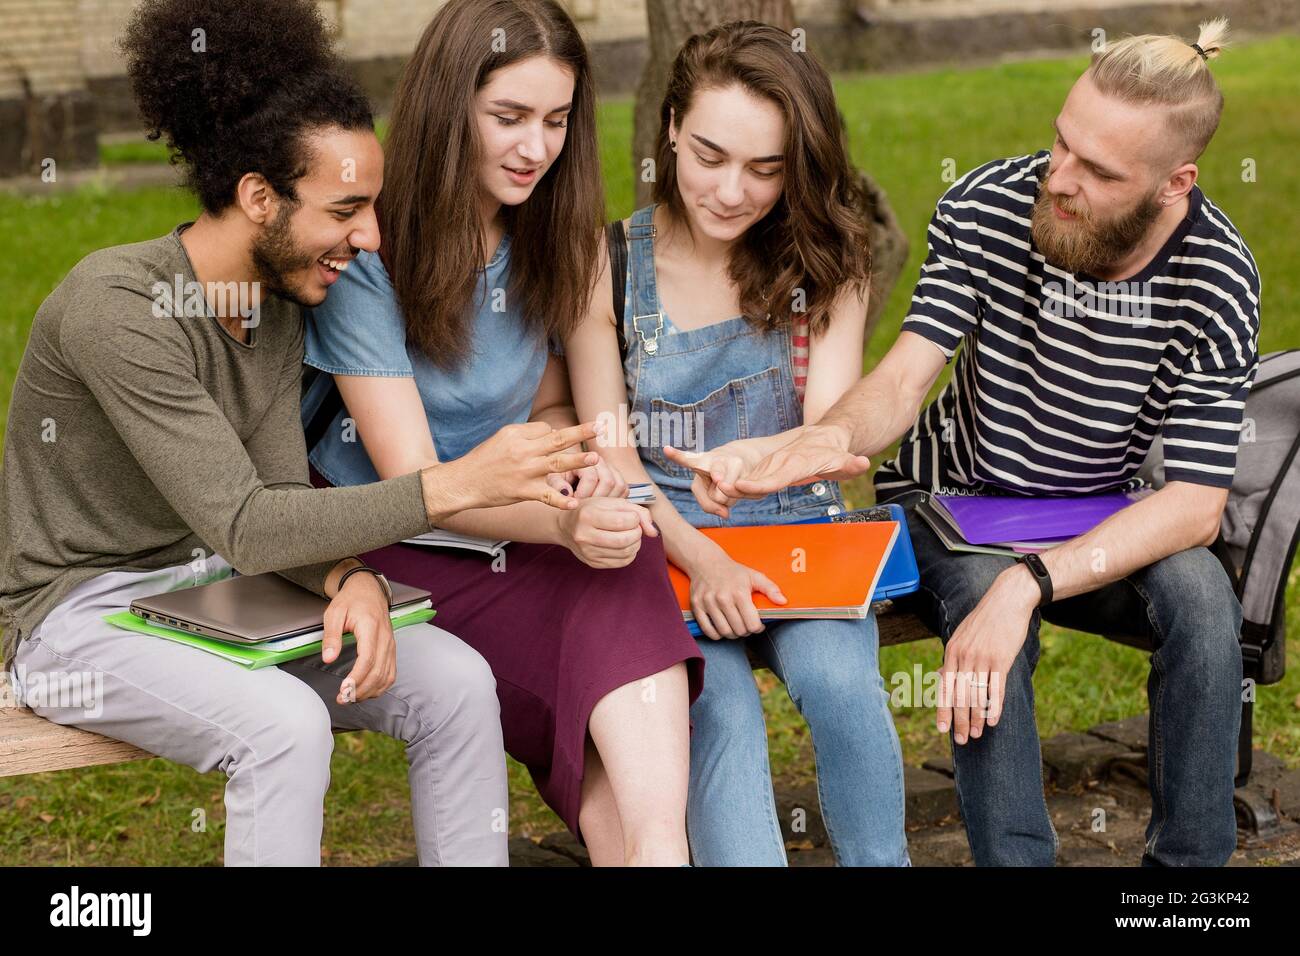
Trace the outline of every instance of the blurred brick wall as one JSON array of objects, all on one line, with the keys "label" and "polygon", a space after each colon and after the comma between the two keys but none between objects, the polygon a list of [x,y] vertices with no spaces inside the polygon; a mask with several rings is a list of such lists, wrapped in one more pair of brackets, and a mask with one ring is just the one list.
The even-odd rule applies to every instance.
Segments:
[{"label": "blurred brick wall", "polygon": [[[914,68],[934,63],[982,61],[1023,52],[1072,49],[1085,53],[1091,30],[1100,25],[1115,33],[1166,32],[1190,33],[1198,19],[1223,12],[1240,34],[1300,29],[1300,0],[793,0],[797,21],[808,28],[809,46],[831,70]],[[52,156],[71,166],[95,161],[95,128],[102,132],[133,131],[140,128],[116,46],[119,31],[137,0],[0,0],[0,176],[39,169],[41,158]],[[337,31],[339,46],[380,112],[386,112],[398,73],[430,19],[446,0],[316,0]],[[636,88],[645,59],[646,0],[560,0],[574,17],[591,48],[597,84],[602,93],[629,93]]]},{"label": "blurred brick wall", "polygon": [[70,168],[94,164],[96,152],[95,114],[81,59],[81,25],[78,0],[0,0],[0,176],[50,169],[56,176],[59,167]]}]

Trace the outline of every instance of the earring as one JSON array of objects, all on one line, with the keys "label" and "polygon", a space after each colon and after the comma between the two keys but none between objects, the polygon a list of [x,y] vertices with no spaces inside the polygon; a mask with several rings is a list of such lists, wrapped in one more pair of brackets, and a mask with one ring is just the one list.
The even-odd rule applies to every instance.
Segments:
[{"label": "earring", "polygon": [[670,140],[670,147],[675,153],[677,149],[677,144],[675,140]]},{"label": "earring", "polygon": [[1161,203],[1162,207],[1163,206],[1167,205],[1167,200],[1162,198]]}]

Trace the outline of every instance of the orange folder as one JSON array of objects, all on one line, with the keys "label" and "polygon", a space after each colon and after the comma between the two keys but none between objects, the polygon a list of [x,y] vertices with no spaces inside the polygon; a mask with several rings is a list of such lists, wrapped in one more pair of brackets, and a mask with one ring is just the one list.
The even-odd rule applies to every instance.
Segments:
[{"label": "orange folder", "polygon": [[[754,605],[764,619],[809,618],[863,618],[868,614],[875,587],[899,532],[898,522],[866,522],[858,523],[797,524],[700,529],[735,561],[764,573],[779,586],[789,603],[780,606],[758,591],[753,593]],[[689,598],[690,582],[686,573],[669,563],[669,575],[685,619],[693,620]]]}]

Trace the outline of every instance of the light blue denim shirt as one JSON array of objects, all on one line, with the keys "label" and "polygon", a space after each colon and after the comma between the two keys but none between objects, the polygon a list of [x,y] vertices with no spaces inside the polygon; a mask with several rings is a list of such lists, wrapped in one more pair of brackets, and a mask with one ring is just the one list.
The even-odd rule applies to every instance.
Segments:
[{"label": "light blue denim shirt", "polygon": [[[391,281],[378,254],[362,252],[331,288],[324,303],[308,313],[305,362],[327,373],[366,376],[414,377],[423,404],[439,460],[449,461],[462,456],[505,425],[527,421],[548,357],[545,337],[528,327],[503,292],[508,288],[509,237],[505,237],[482,272],[483,280],[468,331],[473,344],[464,364],[454,369],[441,368],[416,348],[407,346],[405,322],[396,300]],[[310,455],[311,464],[336,487],[374,482],[379,478],[355,429],[345,428],[346,409],[338,414]]]}]

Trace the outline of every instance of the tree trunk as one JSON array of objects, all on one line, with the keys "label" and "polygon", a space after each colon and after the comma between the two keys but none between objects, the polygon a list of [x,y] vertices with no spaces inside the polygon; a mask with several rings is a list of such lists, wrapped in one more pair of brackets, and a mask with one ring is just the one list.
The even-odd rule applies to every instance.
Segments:
[{"label": "tree trunk", "polygon": [[[672,62],[681,46],[689,37],[725,22],[750,19],[766,22],[789,32],[796,26],[791,0],[647,0],[649,54],[636,94],[632,158],[638,207],[649,203],[651,183],[642,181],[642,161],[653,156],[660,120],[659,114]],[[908,244],[884,192],[864,170],[860,172],[869,199],[871,218],[872,283],[865,338],[870,339],[890,292],[900,275],[908,254]]]}]

